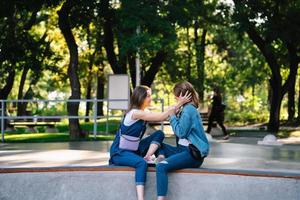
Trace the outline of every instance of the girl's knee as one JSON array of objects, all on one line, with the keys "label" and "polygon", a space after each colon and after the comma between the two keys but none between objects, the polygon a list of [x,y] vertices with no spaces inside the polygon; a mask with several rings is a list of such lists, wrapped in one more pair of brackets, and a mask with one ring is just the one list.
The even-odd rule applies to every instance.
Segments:
[{"label": "girl's knee", "polygon": [[156,172],[159,173],[163,173],[161,172],[165,173],[167,171],[166,168],[166,163],[164,163],[164,161],[161,162],[156,165]]},{"label": "girl's knee", "polygon": [[155,139],[161,142],[163,141],[165,137],[164,133],[160,130],[159,130],[154,133],[155,135]]},{"label": "girl's knee", "polygon": [[137,168],[147,169],[148,166],[146,161],[144,159],[140,160],[137,164]]}]

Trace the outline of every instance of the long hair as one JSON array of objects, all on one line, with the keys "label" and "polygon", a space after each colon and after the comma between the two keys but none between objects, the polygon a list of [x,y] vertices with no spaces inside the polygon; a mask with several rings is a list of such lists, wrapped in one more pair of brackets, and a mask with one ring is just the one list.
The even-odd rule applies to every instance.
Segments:
[{"label": "long hair", "polygon": [[143,104],[145,99],[146,99],[147,95],[147,90],[151,89],[149,87],[144,85],[140,85],[135,88],[130,98],[130,103],[129,108],[127,112],[128,112],[132,109],[140,109]]},{"label": "long hair", "polygon": [[199,106],[199,98],[198,94],[194,88],[192,84],[186,81],[185,82],[181,82],[176,84],[173,89],[174,95],[177,97],[179,97],[181,93],[183,96],[187,91],[192,95],[192,99],[191,99],[194,105],[198,108]]}]

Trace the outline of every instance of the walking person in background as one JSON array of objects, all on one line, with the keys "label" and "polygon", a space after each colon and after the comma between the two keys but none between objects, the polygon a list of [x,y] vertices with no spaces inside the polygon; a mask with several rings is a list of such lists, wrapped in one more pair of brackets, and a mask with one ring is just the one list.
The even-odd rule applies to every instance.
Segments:
[{"label": "walking person in background", "polygon": [[164,137],[164,133],[160,130],[153,133],[149,136],[141,140],[143,136],[146,128],[146,121],[161,121],[166,120],[169,115],[182,105],[190,100],[190,98],[188,94],[179,97],[178,104],[165,112],[159,113],[158,112],[154,113],[146,111],[145,109],[150,106],[151,100],[151,89],[146,86],[137,86],[134,90],[131,96],[129,109],[121,123],[110,150],[110,158],[109,163],[121,166],[127,166],[136,168],[135,177],[137,196],[137,200],[144,200],[144,186],[146,181],[147,163],[163,142]]},{"label": "walking person in background", "polygon": [[[176,147],[163,143],[159,150],[159,154],[160,162],[157,163],[156,168],[157,192],[157,200],[165,200],[167,195],[168,187],[168,172],[175,170],[186,168],[197,168],[201,166],[205,158],[208,154],[209,150],[209,144],[204,131],[202,123],[201,117],[197,109],[199,105],[199,101],[197,93],[193,87],[189,82],[184,82],[180,83],[177,83],[174,88],[173,91],[177,101],[180,99],[180,94],[185,94],[187,93],[191,94],[191,101],[183,105],[176,116],[176,112],[171,113],[169,118],[170,124],[175,134],[179,139],[177,147]],[[162,158],[166,158],[163,160]]]},{"label": "walking person in background", "polygon": [[208,115],[209,115],[208,122],[207,133],[210,133],[212,126],[214,121],[216,121],[219,126],[220,126],[222,130],[224,135],[223,138],[224,140],[228,140],[229,139],[229,135],[224,125],[224,114],[225,106],[222,102],[222,98],[220,90],[220,88],[216,87],[213,90],[214,94],[213,92],[212,102]]}]

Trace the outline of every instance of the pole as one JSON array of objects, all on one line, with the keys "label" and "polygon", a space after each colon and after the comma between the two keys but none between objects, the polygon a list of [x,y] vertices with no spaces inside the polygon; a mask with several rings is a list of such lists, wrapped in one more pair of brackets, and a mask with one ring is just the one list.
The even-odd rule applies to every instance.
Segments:
[{"label": "pole", "polygon": [[4,100],[1,100],[1,128],[2,142],[4,142]]},{"label": "pole", "polygon": [[[135,58],[136,66],[136,83],[135,87],[140,85],[140,61],[139,48],[137,48],[136,59]],[[137,37],[140,33],[140,26],[138,26],[136,31],[137,35]]]},{"label": "pole", "polygon": [[107,109],[106,122],[106,134],[108,134],[108,127],[109,113],[109,97],[107,100]]},{"label": "pole", "polygon": [[97,131],[97,105],[98,101],[97,103],[97,98],[94,98],[94,107],[93,105],[94,109],[94,126],[93,131],[94,139],[96,139]]},{"label": "pole", "polygon": [[[162,111],[163,113],[164,111],[164,99],[161,99]],[[164,123],[162,120],[161,125],[161,130],[164,131]]]}]

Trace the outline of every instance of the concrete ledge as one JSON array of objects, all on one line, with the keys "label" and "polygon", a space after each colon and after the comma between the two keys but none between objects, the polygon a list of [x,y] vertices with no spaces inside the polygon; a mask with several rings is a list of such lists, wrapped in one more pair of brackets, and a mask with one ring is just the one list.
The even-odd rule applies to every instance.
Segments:
[{"label": "concrete ledge", "polygon": [[[281,178],[300,179],[300,173],[293,173],[273,172],[265,171],[245,170],[241,170],[219,169],[212,169],[200,168],[198,169],[187,169],[177,170],[170,173],[181,173],[204,174],[213,174],[226,175],[245,176],[264,177],[277,178]],[[57,167],[25,168],[0,168],[0,174],[7,173],[26,173],[49,172],[59,172],[94,171],[98,171],[102,172],[109,171],[116,172],[120,171],[127,172],[135,172],[134,168],[129,167],[117,166],[107,166],[91,167],[87,167],[83,166],[77,167],[71,166],[73,167]],[[147,172],[154,172],[156,171],[154,167],[149,167]]]},{"label": "concrete ledge", "polygon": [[[108,200],[121,199],[132,200],[136,199],[135,194],[134,173],[134,169],[127,167],[104,166],[98,167],[65,167],[43,168],[10,168],[0,169],[0,199],[11,200],[26,199],[35,200],[39,199],[48,200],[78,200],[91,200],[95,199]],[[296,200],[300,199],[300,174],[292,173],[283,173],[260,171],[236,170],[202,169],[190,169],[178,170],[169,174],[169,190],[168,199],[177,200],[197,200],[202,199],[212,200],[214,199],[231,200],[256,199],[254,200],[277,199],[283,199]],[[146,199],[155,199],[156,195],[156,187],[155,168],[150,167],[147,174]]]}]

